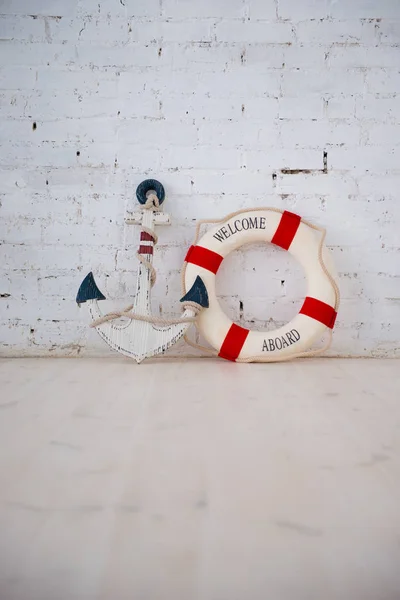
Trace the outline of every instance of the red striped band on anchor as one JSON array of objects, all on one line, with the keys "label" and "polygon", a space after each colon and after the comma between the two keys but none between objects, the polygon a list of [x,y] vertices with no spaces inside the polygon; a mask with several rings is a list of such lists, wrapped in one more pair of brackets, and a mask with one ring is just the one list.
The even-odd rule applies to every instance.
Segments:
[{"label": "red striped band on anchor", "polygon": [[140,245],[139,248],[139,253],[142,254],[147,254],[152,255],[153,253],[153,246],[151,245]]},{"label": "red striped band on anchor", "polygon": [[208,249],[201,246],[191,246],[189,249],[185,258],[185,262],[191,263],[195,265],[203,268],[215,274],[216,274],[223,259],[221,255],[213,251]]},{"label": "red striped band on anchor", "polygon": [[[145,231],[141,231],[140,236],[140,240],[139,253],[142,254],[152,255],[153,254],[154,246],[154,240],[155,238],[149,233]],[[143,244],[142,242],[152,242],[148,244]]]},{"label": "red striped band on anchor", "polygon": [[141,231],[140,237],[140,241],[147,241],[154,242],[154,238],[152,235],[145,231]]}]

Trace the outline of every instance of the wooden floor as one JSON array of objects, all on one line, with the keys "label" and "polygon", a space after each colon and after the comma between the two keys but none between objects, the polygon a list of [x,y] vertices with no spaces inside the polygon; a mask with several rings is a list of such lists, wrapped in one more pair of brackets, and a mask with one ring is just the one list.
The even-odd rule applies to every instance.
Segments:
[{"label": "wooden floor", "polygon": [[113,359],[21,359],[0,360],[0,600],[400,600],[400,361],[321,359],[271,365],[239,365],[220,360],[154,361],[138,365],[117,357]]}]

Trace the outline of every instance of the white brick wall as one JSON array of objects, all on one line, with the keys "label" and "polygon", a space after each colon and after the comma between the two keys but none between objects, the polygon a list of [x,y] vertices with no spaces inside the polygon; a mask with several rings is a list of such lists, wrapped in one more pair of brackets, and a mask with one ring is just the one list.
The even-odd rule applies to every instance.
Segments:
[{"label": "white brick wall", "polygon": [[[135,207],[135,188],[140,181],[150,176],[160,179],[168,190],[165,208],[173,217],[173,227],[161,229],[155,261],[159,277],[153,294],[155,314],[176,315],[180,310],[179,270],[198,218],[217,217],[241,208],[268,205],[289,209],[328,228],[328,239],[340,276],[342,302],[331,355],[398,356],[400,328],[400,99],[400,4],[398,0],[27,0],[2,0],[0,7],[0,103],[1,107],[0,192],[0,342],[3,355],[64,355],[109,353],[106,346],[87,325],[86,311],[75,307],[74,298],[83,276],[93,268],[100,287],[109,299],[103,309],[126,305],[135,289],[137,228],[124,225],[125,210]],[[222,305],[238,323],[270,328],[291,318],[298,310],[305,291],[304,278],[293,258],[275,248],[259,246],[234,253],[224,264],[217,283]],[[287,175],[281,169],[312,169],[315,173]],[[321,173],[323,152],[328,152],[328,174]],[[178,352],[190,351],[181,345]]]}]

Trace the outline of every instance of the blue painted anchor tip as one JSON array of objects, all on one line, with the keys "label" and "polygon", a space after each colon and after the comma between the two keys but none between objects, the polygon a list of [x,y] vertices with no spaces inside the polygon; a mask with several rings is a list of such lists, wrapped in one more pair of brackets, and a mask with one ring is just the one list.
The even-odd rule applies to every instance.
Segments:
[{"label": "blue painted anchor tip", "polygon": [[77,304],[83,303],[89,300],[105,300],[106,298],[98,288],[96,283],[92,271],[84,279],[80,285],[76,299]]},{"label": "blue painted anchor tip", "polygon": [[205,285],[203,281],[200,276],[197,276],[192,286],[188,292],[181,298],[180,302],[188,301],[197,303],[204,308],[209,308],[209,300],[207,290]]}]

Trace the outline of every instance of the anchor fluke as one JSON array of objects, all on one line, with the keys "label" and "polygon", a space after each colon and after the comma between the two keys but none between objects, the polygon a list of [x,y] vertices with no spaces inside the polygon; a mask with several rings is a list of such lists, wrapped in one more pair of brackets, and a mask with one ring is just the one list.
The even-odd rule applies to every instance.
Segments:
[{"label": "anchor fluke", "polygon": [[200,276],[197,276],[192,286],[188,292],[181,298],[180,302],[193,302],[198,304],[204,308],[209,308],[209,302],[207,290],[205,285],[203,281]]},{"label": "anchor fluke", "polygon": [[96,283],[92,272],[90,272],[84,279],[81,284],[77,295],[76,300],[77,304],[83,303],[89,300],[105,300],[106,298],[99,289]]}]

